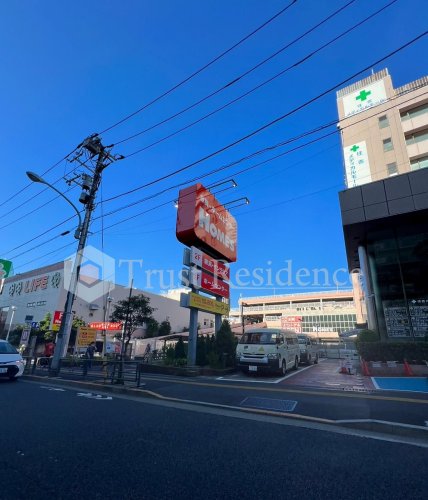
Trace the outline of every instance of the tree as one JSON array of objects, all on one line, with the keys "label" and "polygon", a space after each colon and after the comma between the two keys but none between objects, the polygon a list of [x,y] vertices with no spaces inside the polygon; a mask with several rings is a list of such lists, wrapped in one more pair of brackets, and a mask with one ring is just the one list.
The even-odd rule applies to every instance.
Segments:
[{"label": "tree", "polygon": [[159,333],[158,331],[159,336],[171,335],[171,325],[169,321],[167,320],[164,321],[162,321],[159,326]]},{"label": "tree", "polygon": [[139,328],[143,327],[144,324],[148,325],[153,319],[152,314],[154,310],[150,305],[150,299],[142,294],[118,301],[115,305],[115,309],[111,315],[110,320],[113,322],[121,322],[126,329],[124,333],[125,343],[125,352],[126,352],[133,333]]},{"label": "tree", "polygon": [[147,323],[145,335],[146,338],[150,338],[155,337],[159,335],[158,330],[159,332],[159,324],[156,319],[153,318]]}]

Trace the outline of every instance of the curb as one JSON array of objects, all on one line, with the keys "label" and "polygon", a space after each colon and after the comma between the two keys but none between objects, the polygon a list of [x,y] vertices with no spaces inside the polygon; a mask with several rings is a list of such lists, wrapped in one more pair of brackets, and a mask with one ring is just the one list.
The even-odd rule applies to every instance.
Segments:
[{"label": "curb", "polygon": [[160,401],[166,401],[214,408],[225,409],[246,413],[278,417],[286,418],[313,423],[325,424],[332,427],[346,429],[352,429],[372,432],[399,437],[404,437],[418,439],[428,442],[428,428],[409,424],[371,419],[341,420],[332,420],[320,417],[252,408],[183,399],[165,396],[146,389],[133,388],[119,385],[109,385],[100,383],[43,377],[34,375],[24,375],[21,379],[36,382],[45,382],[51,385],[65,386],[89,390],[90,389],[113,394],[117,394],[130,395],[142,398],[154,399]]}]

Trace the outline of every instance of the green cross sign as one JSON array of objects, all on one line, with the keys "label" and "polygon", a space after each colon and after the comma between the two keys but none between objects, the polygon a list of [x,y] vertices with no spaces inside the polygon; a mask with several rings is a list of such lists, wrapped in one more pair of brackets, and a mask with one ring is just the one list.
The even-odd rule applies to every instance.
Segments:
[{"label": "green cross sign", "polygon": [[0,280],[8,277],[10,274],[12,266],[12,262],[6,260],[0,259]]},{"label": "green cross sign", "polygon": [[358,96],[357,95],[356,100],[358,100],[365,101],[369,95],[373,92],[369,91],[362,90]]},{"label": "green cross sign", "polygon": [[349,149],[351,150],[351,151],[355,153],[359,148],[360,147],[355,145]]}]

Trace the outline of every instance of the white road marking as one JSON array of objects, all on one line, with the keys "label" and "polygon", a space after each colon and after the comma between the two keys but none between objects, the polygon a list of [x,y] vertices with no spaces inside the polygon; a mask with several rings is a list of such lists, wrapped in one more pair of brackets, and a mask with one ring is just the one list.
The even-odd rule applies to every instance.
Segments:
[{"label": "white road marking", "polygon": [[103,396],[99,394],[85,393],[77,393],[78,398],[79,397],[83,397],[91,399],[102,400],[112,400],[113,398],[109,396]]},{"label": "white road marking", "polygon": [[40,386],[41,389],[45,389],[51,391],[58,391],[65,392],[65,390],[60,388],[49,387],[45,386]]},{"label": "white road marking", "polygon": [[236,382],[262,383],[267,384],[278,384],[284,380],[303,372],[308,369],[316,366],[314,363],[313,365],[309,365],[305,367],[292,372],[280,378],[272,380],[254,380],[249,377],[245,378],[235,378],[217,377],[216,380]]}]

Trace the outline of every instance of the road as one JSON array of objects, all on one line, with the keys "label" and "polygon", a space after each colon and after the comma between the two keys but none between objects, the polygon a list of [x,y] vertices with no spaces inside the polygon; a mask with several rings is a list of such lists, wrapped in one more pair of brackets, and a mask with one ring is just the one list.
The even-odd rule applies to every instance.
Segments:
[{"label": "road", "polygon": [[258,415],[232,414],[227,410],[196,407],[180,408],[169,403],[139,400],[114,395],[95,398],[76,389],[55,387],[21,380],[15,383],[0,380],[0,420],[2,424],[0,483],[0,499],[5,500],[50,498],[161,499],[165,498],[225,499],[239,497],[243,499],[314,498],[377,499],[426,498],[428,449],[416,446],[313,428],[302,427],[283,419]]}]

